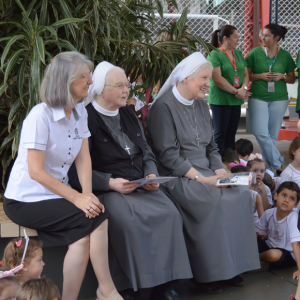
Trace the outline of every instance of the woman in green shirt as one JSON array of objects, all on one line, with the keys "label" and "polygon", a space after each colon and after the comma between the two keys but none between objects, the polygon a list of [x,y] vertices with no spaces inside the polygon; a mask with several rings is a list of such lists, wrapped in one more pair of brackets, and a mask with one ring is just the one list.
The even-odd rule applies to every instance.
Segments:
[{"label": "woman in green shirt", "polygon": [[277,24],[269,24],[263,29],[262,38],[262,45],[251,50],[246,60],[248,67],[250,79],[253,83],[251,88],[252,96],[248,101],[248,105],[251,118],[252,130],[261,148],[261,152],[264,159],[267,163],[269,169],[277,170],[277,174],[281,174],[283,158],[276,147],[277,140],[283,117],[288,105],[287,83],[295,83],[295,75],[294,70],[296,66],[294,61],[289,53],[276,44],[280,39],[284,39],[287,29]]},{"label": "woman in green shirt", "polygon": [[219,51],[213,50],[207,58],[213,65],[214,68],[210,82],[211,84],[208,101],[212,111],[214,127],[214,139],[218,146],[220,154],[227,148],[234,148],[235,138],[240,118],[241,110],[241,106],[244,102],[247,90],[249,79],[246,62],[241,51],[236,49],[239,39],[237,28],[230,25],[225,25],[219,30],[213,32],[211,44],[217,48],[220,46]]}]

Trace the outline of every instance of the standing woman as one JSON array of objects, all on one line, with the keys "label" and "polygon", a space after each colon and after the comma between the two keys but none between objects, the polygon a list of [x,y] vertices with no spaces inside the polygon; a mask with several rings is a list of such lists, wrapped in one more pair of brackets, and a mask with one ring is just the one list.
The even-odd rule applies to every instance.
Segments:
[{"label": "standing woman", "polygon": [[296,66],[294,61],[289,52],[281,48],[277,44],[279,40],[284,39],[287,29],[277,24],[269,24],[263,29],[262,38],[262,45],[251,50],[246,60],[248,65],[249,77],[252,82],[252,97],[249,98],[248,105],[250,114],[253,133],[257,140],[262,150],[261,152],[264,159],[267,163],[269,169],[277,170],[277,174],[282,173],[282,166],[283,158],[276,147],[277,139],[282,122],[283,117],[288,105],[287,83],[295,83],[295,75],[294,70]]},{"label": "standing woman", "polygon": [[214,67],[210,81],[211,85],[209,92],[208,102],[212,111],[214,127],[214,137],[215,141],[218,146],[220,155],[227,148],[234,148],[235,138],[240,118],[241,110],[241,106],[244,102],[246,95],[249,79],[246,60],[245,62],[242,52],[236,48],[239,42],[238,32],[236,27],[229,25],[225,25],[221,29],[213,32],[211,43],[214,47],[219,48],[219,51],[213,50],[206,59],[211,62]]},{"label": "standing woman", "polygon": [[[40,97],[43,102],[33,107],[23,124],[17,158],[10,175],[9,181],[4,196],[4,210],[8,217],[17,224],[37,230],[39,238],[43,241],[45,247],[50,247],[70,245],[64,260],[63,272],[64,278],[62,300],[76,300],[84,277],[87,265],[90,258],[99,284],[97,294],[98,300],[119,300],[123,299],[117,292],[111,277],[108,264],[108,251],[107,216],[102,205],[97,197],[92,194],[92,172],[88,141],[90,134],[87,122],[87,112],[81,100],[87,97],[89,85],[92,84],[91,72],[94,64],[79,52],[65,52],[57,55],[54,60],[47,68],[40,88]],[[82,186],[82,194],[68,186],[68,171],[74,160],[77,169],[80,182]]]}]

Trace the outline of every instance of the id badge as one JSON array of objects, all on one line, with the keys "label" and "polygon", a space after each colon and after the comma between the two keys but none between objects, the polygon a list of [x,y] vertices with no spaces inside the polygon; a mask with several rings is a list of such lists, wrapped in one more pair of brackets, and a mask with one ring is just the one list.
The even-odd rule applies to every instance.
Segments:
[{"label": "id badge", "polygon": [[273,81],[269,81],[271,82],[268,82],[268,92],[275,92],[275,83]]},{"label": "id badge", "polygon": [[234,76],[233,79],[233,87],[239,87],[240,86],[239,77],[240,76]]}]

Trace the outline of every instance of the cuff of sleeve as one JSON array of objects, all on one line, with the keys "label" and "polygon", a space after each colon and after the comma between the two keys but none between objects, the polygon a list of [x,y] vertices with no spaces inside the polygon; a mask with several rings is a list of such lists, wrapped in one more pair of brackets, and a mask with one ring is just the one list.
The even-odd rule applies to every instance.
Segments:
[{"label": "cuff of sleeve", "polygon": [[192,167],[192,165],[188,159],[186,159],[173,173],[174,176],[181,177],[185,175]]},{"label": "cuff of sleeve", "polygon": [[290,240],[291,243],[298,242],[300,241],[300,236],[292,238]]},{"label": "cuff of sleeve", "polygon": [[83,133],[83,138],[89,138],[91,135],[90,131]]},{"label": "cuff of sleeve", "polygon": [[154,162],[150,162],[145,166],[144,167],[144,177],[150,174],[156,174],[154,175],[159,176],[157,168],[155,163]]},{"label": "cuff of sleeve", "polygon": [[46,149],[47,144],[37,143],[24,143],[24,147],[27,149],[33,149],[45,151]]},{"label": "cuff of sleeve", "polygon": [[92,174],[92,188],[93,190],[104,191],[109,191],[108,187],[109,185],[109,181],[111,178],[111,174],[107,173],[100,173],[100,175],[97,171],[93,171]]},{"label": "cuff of sleeve", "polygon": [[259,229],[256,225],[255,227],[255,231],[258,233],[263,234],[265,234],[269,231],[265,230]]},{"label": "cuff of sleeve", "polygon": [[224,166],[222,162],[216,161],[218,162],[212,162],[211,165],[211,169],[214,171],[220,169],[224,169]]}]

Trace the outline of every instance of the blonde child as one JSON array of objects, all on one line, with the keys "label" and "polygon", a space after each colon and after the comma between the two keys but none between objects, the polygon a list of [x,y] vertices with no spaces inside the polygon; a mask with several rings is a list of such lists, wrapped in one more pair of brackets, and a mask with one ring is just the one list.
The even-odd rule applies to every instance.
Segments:
[{"label": "blonde child", "polygon": [[292,181],[296,183],[300,186],[300,136],[296,136],[290,145],[288,153],[289,159],[293,160],[284,170],[281,174],[280,176],[282,182],[287,181]]},{"label": "blonde child", "polygon": [[[28,245],[27,251],[25,256],[23,264],[24,266],[16,275],[19,281],[19,285],[23,284],[28,280],[40,277],[43,270],[44,263],[42,259],[43,254],[42,247],[42,242],[34,240],[29,240]],[[26,242],[25,239],[16,238],[8,243],[4,251],[3,262],[3,266],[11,270],[22,263],[22,258]]]},{"label": "blonde child", "polygon": [[[0,300],[14,300],[15,298],[18,287],[18,280],[16,276],[10,276],[6,277],[0,278]],[[0,273],[3,271],[9,271],[1,267]],[[1,277],[1,273],[0,275]]]},{"label": "blonde child", "polygon": [[259,158],[254,158],[253,160],[249,161],[247,165],[250,169],[250,171],[255,173],[256,177],[256,184],[250,186],[251,189],[257,192],[261,195],[264,209],[265,210],[273,206],[273,202],[271,193],[269,188],[263,183],[263,179],[265,174],[267,165],[265,161]]},{"label": "blonde child", "polygon": [[16,297],[16,300],[61,300],[61,297],[57,287],[56,286],[50,279],[46,278],[41,278],[39,279],[31,279],[27,281],[23,286],[18,289]]}]

